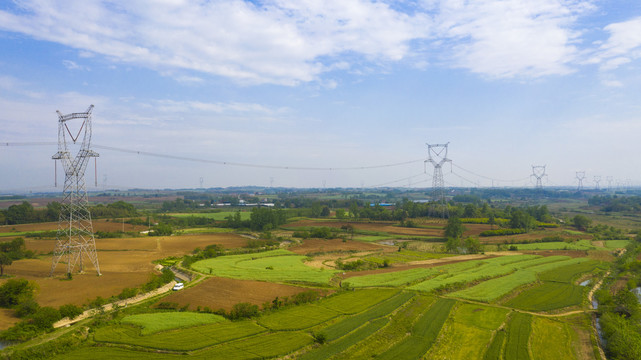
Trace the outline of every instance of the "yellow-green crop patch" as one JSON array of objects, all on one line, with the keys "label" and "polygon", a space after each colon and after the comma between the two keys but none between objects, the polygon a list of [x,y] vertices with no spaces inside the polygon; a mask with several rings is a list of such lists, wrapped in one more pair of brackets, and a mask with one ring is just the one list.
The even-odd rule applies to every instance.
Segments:
[{"label": "yellow-green crop patch", "polygon": [[576,306],[581,305],[586,288],[572,284],[549,282],[544,282],[538,286],[525,290],[516,297],[508,301],[505,305],[516,308],[533,311],[547,311],[572,306]]},{"label": "yellow-green crop patch", "polygon": [[481,359],[486,348],[489,344],[491,340],[493,332],[503,323],[509,310],[501,308],[497,308],[473,304],[459,304],[444,327],[443,333],[439,337],[439,341],[430,351],[427,355],[428,358],[467,359]]},{"label": "yellow-green crop patch", "polygon": [[571,330],[568,324],[558,321],[541,317],[534,317],[532,321],[532,329],[530,337],[530,346],[532,350],[532,355],[536,354],[536,359],[548,360],[567,359],[576,359],[576,355],[572,349],[572,338],[570,334]]},{"label": "yellow-green crop patch", "polygon": [[193,269],[200,272],[217,276],[230,278],[279,282],[293,282],[328,283],[334,274],[339,271],[314,268],[305,265],[306,256],[298,255],[286,250],[280,249],[265,252],[248,254],[223,256],[199,261],[191,265]]},{"label": "yellow-green crop patch", "polygon": [[213,314],[186,312],[165,312],[161,313],[156,313],[129,315],[121,320],[122,323],[131,325],[140,326],[142,335],[147,335],[166,330],[209,324],[220,322],[226,320],[222,316]]},{"label": "yellow-green crop patch", "polygon": [[542,242],[538,243],[518,244],[514,244],[518,250],[593,250],[598,248],[591,244],[590,240],[580,240],[575,242]]},{"label": "yellow-green crop patch", "polygon": [[621,248],[625,248],[630,242],[630,240],[608,240],[603,242],[606,248],[612,249]]}]

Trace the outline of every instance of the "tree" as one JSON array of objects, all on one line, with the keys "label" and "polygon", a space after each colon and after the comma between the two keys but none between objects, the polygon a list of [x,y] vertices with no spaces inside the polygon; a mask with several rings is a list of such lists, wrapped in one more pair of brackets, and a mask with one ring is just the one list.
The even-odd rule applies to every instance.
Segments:
[{"label": "tree", "polygon": [[526,231],[526,232],[533,228],[535,223],[535,219],[527,213],[519,209],[512,210],[510,222],[510,227],[516,229],[522,229]]},{"label": "tree", "polygon": [[452,253],[458,253],[460,248],[461,248],[461,242],[460,238],[448,237],[446,243],[446,251]]},{"label": "tree", "polygon": [[248,318],[254,316],[258,314],[258,306],[250,303],[236,303],[232,308],[229,315],[231,319],[235,319]]},{"label": "tree", "polygon": [[328,217],[330,214],[330,210],[328,206],[323,206],[321,211],[320,216],[324,217]]},{"label": "tree", "polygon": [[572,222],[575,227],[579,230],[581,231],[585,231],[588,229],[592,222],[592,220],[583,215],[578,214],[573,217]]},{"label": "tree", "polygon": [[0,253],[0,276],[3,276],[4,274],[4,266],[8,266],[12,264],[13,260],[12,259],[7,253],[1,252]]},{"label": "tree", "polygon": [[37,285],[24,279],[8,279],[0,288],[0,307],[10,307],[32,298]]},{"label": "tree", "polygon": [[469,237],[465,240],[465,247],[467,251],[468,254],[475,254],[479,253],[483,251],[483,246],[482,246],[477,238]]},{"label": "tree", "polygon": [[444,230],[444,237],[449,238],[460,239],[466,229],[462,224],[458,217],[450,217],[446,226]]},{"label": "tree", "polygon": [[345,210],[341,208],[339,208],[335,210],[336,216],[337,217],[335,218],[342,219],[345,217]]}]

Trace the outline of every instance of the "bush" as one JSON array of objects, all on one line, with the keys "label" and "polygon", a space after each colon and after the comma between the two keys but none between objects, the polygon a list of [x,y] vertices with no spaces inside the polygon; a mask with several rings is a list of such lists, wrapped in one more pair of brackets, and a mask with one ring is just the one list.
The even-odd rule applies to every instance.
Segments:
[{"label": "bush", "polygon": [[72,304],[68,304],[60,306],[59,310],[61,317],[65,317],[71,319],[73,319],[82,314],[83,312],[82,308]]},{"label": "bush", "polygon": [[53,324],[62,318],[60,311],[52,307],[41,307],[31,318],[33,324],[39,329],[48,330],[53,328]]},{"label": "bush", "polygon": [[36,313],[40,307],[38,303],[33,299],[26,299],[26,300],[22,302],[15,307],[16,312],[15,315],[21,318],[29,316]]},{"label": "bush", "polygon": [[118,299],[122,300],[136,296],[138,293],[138,289],[136,288],[124,288],[121,293],[117,296],[119,298]]},{"label": "bush", "polygon": [[249,318],[257,315],[259,310],[257,305],[255,305],[248,303],[236,303],[232,308],[228,316],[229,318],[233,320],[245,318]]},{"label": "bush", "polygon": [[172,302],[161,302],[156,305],[156,307],[157,309],[174,310],[178,309],[179,306],[178,303]]}]

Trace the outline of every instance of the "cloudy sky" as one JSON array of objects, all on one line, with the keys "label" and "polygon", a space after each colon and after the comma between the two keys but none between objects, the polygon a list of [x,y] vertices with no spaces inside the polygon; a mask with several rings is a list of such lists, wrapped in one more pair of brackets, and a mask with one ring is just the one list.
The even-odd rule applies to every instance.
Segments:
[{"label": "cloudy sky", "polygon": [[[64,114],[84,111],[93,103],[93,141],[99,154],[96,180],[93,161],[87,170],[88,183],[98,182],[98,187],[189,188],[246,185],[312,187],[431,186],[432,165],[422,163],[428,156],[427,144],[449,143],[450,164],[443,165],[446,184],[454,186],[532,186],[532,165],[546,165],[546,185],[576,185],[576,171],[586,171],[585,187],[595,186],[594,176],[601,176],[600,187],[625,183],[641,184],[641,3],[637,0],[423,0],[411,1],[331,0],[199,1],[177,0],[18,0],[0,2],[0,143],[0,191],[40,191],[52,189],[58,125],[57,109]],[[59,166],[58,183],[63,180]]]}]

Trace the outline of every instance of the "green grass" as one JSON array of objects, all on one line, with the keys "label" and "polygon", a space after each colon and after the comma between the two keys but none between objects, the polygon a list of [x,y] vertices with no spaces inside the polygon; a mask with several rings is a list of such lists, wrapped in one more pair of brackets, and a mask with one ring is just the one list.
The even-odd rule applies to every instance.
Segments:
[{"label": "green grass", "polygon": [[591,244],[589,240],[579,240],[579,241],[567,243],[568,242],[543,242],[539,243],[517,244],[513,244],[520,250],[593,250],[598,248]]},{"label": "green grass", "polygon": [[[352,332],[339,340],[324,345],[297,358],[301,360],[323,360],[331,357],[344,351],[351,346],[364,340],[384,327],[389,321],[387,318],[382,318],[365,323],[365,325]],[[363,323],[358,324],[362,325]]]},{"label": "green grass", "polygon": [[343,283],[348,283],[352,287],[395,287],[404,286],[417,281],[439,274],[441,272],[436,268],[415,268],[408,270],[391,272],[387,273],[374,274],[352,277],[343,281]]},{"label": "green grass", "polygon": [[411,293],[400,293],[393,297],[380,303],[364,312],[354,316],[346,318],[338,322],[323,329],[322,332],[327,336],[327,340],[330,341],[334,340],[356,329],[366,322],[385,316],[402,306],[415,295]]},{"label": "green grass", "polygon": [[234,229],[227,228],[205,227],[203,228],[193,228],[183,229],[179,231],[182,234],[193,234],[214,233],[229,233],[234,232]]},{"label": "green grass", "polygon": [[95,333],[94,338],[95,342],[131,345],[155,349],[179,351],[184,351],[195,350],[232,340],[239,339],[257,334],[267,330],[251,321],[230,322],[226,321],[214,324],[167,331],[145,336],[140,335],[140,328],[124,325],[109,325],[105,327],[98,328]]},{"label": "green grass", "polygon": [[397,360],[421,358],[430,348],[435,341],[449,315],[450,311],[456,302],[454,300],[441,298],[436,301],[422,316],[418,318],[412,329],[410,336],[403,341],[395,345],[378,357],[376,359],[390,359]]},{"label": "green grass", "polygon": [[630,240],[606,240],[608,241],[604,241],[604,243],[605,247],[610,249],[621,248],[625,248],[630,242]]},{"label": "green grass", "polygon": [[170,360],[186,358],[181,355],[177,355],[136,351],[113,347],[84,347],[58,356],[53,359],[66,360],[85,360],[89,359],[96,360],[112,360],[114,359],[123,360],[158,359],[159,360],[172,359]]},{"label": "green grass", "polygon": [[186,312],[164,312],[160,313],[140,314],[126,316],[121,321],[122,323],[131,325],[140,326],[142,335],[147,335],[162,331],[180,328],[217,323],[226,320],[222,316],[213,314]]},{"label": "green grass", "polygon": [[0,237],[6,237],[19,236],[23,236],[31,234],[39,234],[47,232],[50,232],[47,230],[36,230],[34,231],[12,232],[10,232],[0,233]]},{"label": "green grass", "polygon": [[514,359],[525,360],[530,359],[528,348],[529,340],[531,331],[532,315],[521,313],[514,313],[508,325],[507,332],[507,336],[503,359]]},{"label": "green grass", "polygon": [[[172,213],[166,214],[173,217],[183,218],[188,217],[199,217],[217,220],[218,221],[226,220],[226,217],[233,216],[237,213],[234,211],[223,211],[219,212],[195,213]],[[240,211],[241,220],[249,220],[252,212],[246,211]]]},{"label": "green grass", "polygon": [[391,263],[405,263],[415,261],[434,259],[438,259],[453,256],[452,254],[437,253],[433,253],[421,251],[407,250],[403,249],[402,251],[393,252],[376,255],[368,256],[367,255],[366,259],[372,261],[382,264],[386,260]]},{"label": "green grass", "polygon": [[200,272],[221,277],[278,282],[302,282],[327,284],[332,277],[337,271],[318,269],[307,266],[302,262],[307,258],[304,256],[295,254],[286,250],[280,249],[259,253],[224,256],[210,259],[202,260],[191,265],[193,269]]},{"label": "green grass", "polygon": [[295,306],[273,312],[258,319],[259,324],[273,330],[296,330],[305,329],[327,321],[340,315],[342,313],[316,304],[307,304],[309,305]]},{"label": "green grass", "polygon": [[540,285],[533,287],[522,292],[516,297],[508,301],[505,305],[515,308],[533,311],[547,311],[572,306],[581,305],[586,287],[579,286],[572,284],[549,282],[545,282]]}]

